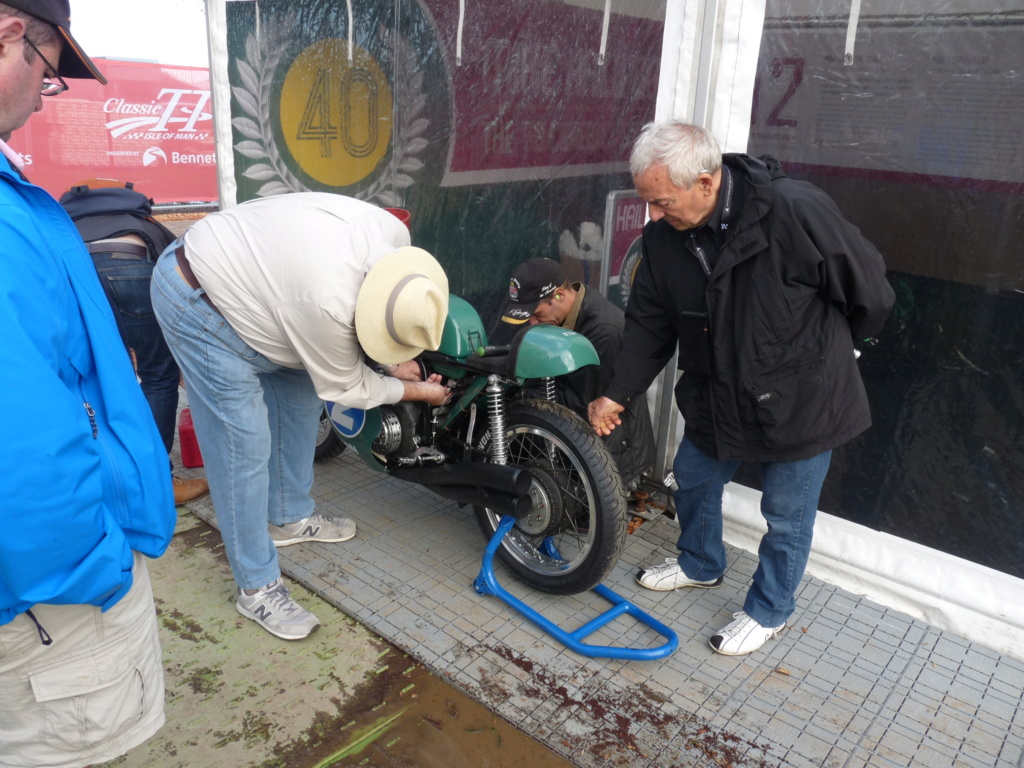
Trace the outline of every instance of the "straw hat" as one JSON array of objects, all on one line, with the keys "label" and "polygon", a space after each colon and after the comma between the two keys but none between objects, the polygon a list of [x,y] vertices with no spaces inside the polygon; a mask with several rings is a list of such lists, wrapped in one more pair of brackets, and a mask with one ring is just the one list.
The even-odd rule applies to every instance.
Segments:
[{"label": "straw hat", "polygon": [[381,364],[394,364],[411,360],[425,350],[436,350],[440,343],[448,308],[448,280],[442,268],[432,255],[423,249],[407,246],[385,255],[370,269],[359,291],[356,303],[355,324],[359,344],[370,358]]}]

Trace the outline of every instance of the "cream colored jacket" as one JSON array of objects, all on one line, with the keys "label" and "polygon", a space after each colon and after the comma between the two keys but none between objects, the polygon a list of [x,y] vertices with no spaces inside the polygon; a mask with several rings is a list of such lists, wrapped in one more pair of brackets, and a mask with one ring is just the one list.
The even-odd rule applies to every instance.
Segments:
[{"label": "cream colored jacket", "polygon": [[400,401],[404,390],[402,381],[376,374],[364,361],[357,339],[354,320],[357,295],[368,270],[384,255],[410,243],[409,231],[395,216],[369,203],[332,193],[306,192],[255,199],[214,214],[191,225],[185,236],[186,253],[196,277],[233,329],[252,348],[279,365],[308,370],[320,398],[362,409]]}]

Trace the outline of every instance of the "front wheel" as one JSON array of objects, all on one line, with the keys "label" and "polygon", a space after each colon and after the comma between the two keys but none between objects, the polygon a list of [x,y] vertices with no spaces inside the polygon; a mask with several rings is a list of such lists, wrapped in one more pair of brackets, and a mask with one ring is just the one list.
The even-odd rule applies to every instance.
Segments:
[{"label": "front wheel", "polygon": [[[615,565],[624,546],[627,526],[625,496],[615,464],[604,444],[577,414],[558,404],[542,400],[525,400],[509,407],[506,417],[508,464],[528,468],[534,480],[529,492],[532,503],[531,513],[518,521],[505,537],[496,555],[520,581],[538,590],[554,594],[575,594],[598,585]],[[486,507],[473,507],[482,531],[489,540],[501,520],[500,514]]]},{"label": "front wheel", "polygon": [[346,445],[338,434],[325,406],[321,413],[314,456],[314,463],[323,463],[340,455],[346,450]]}]

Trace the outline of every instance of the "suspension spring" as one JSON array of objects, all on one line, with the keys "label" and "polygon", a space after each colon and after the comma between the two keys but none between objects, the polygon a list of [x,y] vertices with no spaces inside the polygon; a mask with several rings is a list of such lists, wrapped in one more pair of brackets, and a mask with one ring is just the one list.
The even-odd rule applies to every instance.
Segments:
[{"label": "suspension spring", "polygon": [[507,440],[505,415],[505,399],[503,389],[499,383],[499,377],[491,374],[488,378],[488,384],[486,388],[490,426],[491,446],[491,459],[493,463],[502,465],[507,464]]},{"label": "suspension spring", "polygon": [[553,377],[546,377],[541,380],[541,385],[543,396],[547,401],[554,402],[556,397],[555,381]]}]

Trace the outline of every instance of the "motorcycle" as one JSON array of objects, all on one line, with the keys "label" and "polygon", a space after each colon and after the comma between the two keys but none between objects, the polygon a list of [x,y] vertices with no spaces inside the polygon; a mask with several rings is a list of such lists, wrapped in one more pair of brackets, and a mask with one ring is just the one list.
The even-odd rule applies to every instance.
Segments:
[{"label": "motorcycle", "polygon": [[554,326],[540,325],[524,327],[507,346],[489,346],[480,316],[467,301],[452,295],[439,350],[418,357],[425,376],[440,373],[453,392],[444,405],[436,407],[420,402],[404,402],[363,410],[327,402],[319,440],[318,460],[324,460],[350,447],[367,466],[396,478],[422,485],[440,496],[471,507],[484,537],[489,541],[506,515],[516,519],[497,552],[498,559],[523,583],[550,594],[574,594],[596,587],[615,565],[624,547],[627,527],[626,497],[615,464],[602,441],[579,415],[554,401],[555,378],[599,361],[591,343],[580,334]]}]

